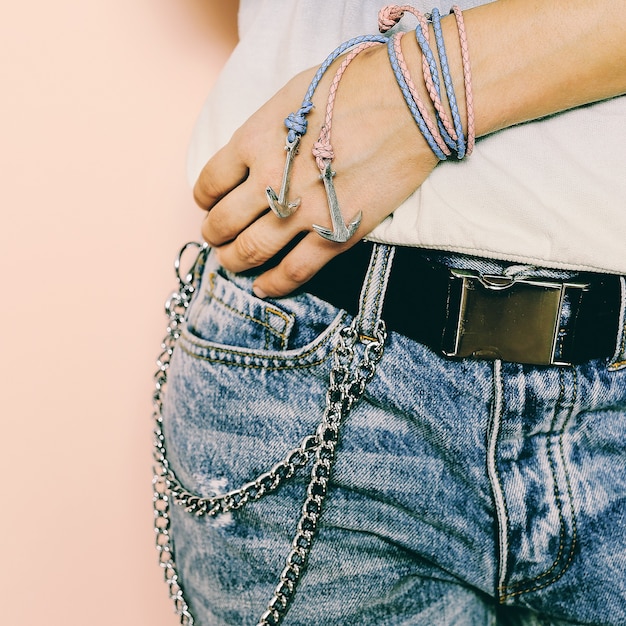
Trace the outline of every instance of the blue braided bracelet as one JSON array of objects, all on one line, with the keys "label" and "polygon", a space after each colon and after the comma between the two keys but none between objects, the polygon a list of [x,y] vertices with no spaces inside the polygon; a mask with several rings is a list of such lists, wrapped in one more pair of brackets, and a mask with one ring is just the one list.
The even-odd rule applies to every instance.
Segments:
[{"label": "blue braided bracelet", "polygon": [[[433,84],[440,100],[441,98],[441,91],[439,77],[439,72],[433,52],[422,30],[421,23],[418,23],[415,29],[415,33],[416,39],[424,57],[428,63]],[[445,128],[437,112],[435,112],[438,126],[441,134],[446,144],[452,149],[456,149],[456,144]]]},{"label": "blue braided bracelet", "polygon": [[343,43],[334,50],[325,60],[320,66],[315,74],[303,99],[300,109],[296,112],[290,113],[285,120],[285,125],[288,130],[287,141],[291,143],[296,140],[296,135],[303,136],[307,130],[307,124],[306,115],[310,112],[313,107],[312,100],[314,93],[321,79],[328,68],[338,57],[349,49],[355,46],[368,41],[382,43],[386,43],[388,38],[381,35],[363,35],[351,39]]},{"label": "blue braided bracelet", "polygon": [[434,8],[432,11],[432,22],[441,69],[442,76],[444,81],[447,96],[453,120],[454,127],[457,139],[452,145],[448,144],[450,148],[456,150],[458,159],[462,159],[465,155],[466,149],[466,145],[459,111],[450,73],[441,26],[441,17],[438,9]]},{"label": "blue braided bracelet", "polygon": [[387,44],[389,57],[391,66],[406,103],[420,131],[426,140],[434,154],[441,160],[447,160],[446,156],[437,144],[432,134],[428,128],[411,94],[408,86],[400,68],[397,56],[395,51],[393,37],[390,37]]}]

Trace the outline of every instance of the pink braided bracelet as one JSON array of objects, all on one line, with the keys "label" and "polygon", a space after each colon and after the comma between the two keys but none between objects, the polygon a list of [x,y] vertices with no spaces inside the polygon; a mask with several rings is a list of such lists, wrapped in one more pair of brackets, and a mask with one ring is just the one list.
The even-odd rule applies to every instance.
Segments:
[{"label": "pink braided bracelet", "polygon": [[461,10],[456,4],[452,7],[455,17],[460,41],[463,69],[466,105],[467,119],[467,142],[466,157],[472,153],[475,143],[475,119],[473,97],[471,67],[467,39],[463,15]]},{"label": "pink braided bracelet", "polygon": [[330,214],[332,229],[314,223],[313,228],[319,235],[328,240],[340,243],[346,242],[356,231],[361,222],[362,212],[360,211],[353,217],[349,223],[345,223],[340,209],[332,180],[335,174],[330,166],[335,155],[330,141],[331,136],[333,113],[337,90],[341,79],[348,66],[360,52],[374,45],[378,45],[378,42],[367,41],[354,48],[344,59],[337,70],[330,86],[326,109],[325,121],[321,129],[319,138],[315,143],[312,151],[320,172],[320,177],[325,187]]},{"label": "pink braided bracelet", "polygon": [[[389,5],[382,8],[379,12],[379,30],[383,33],[387,31],[400,21],[406,11],[418,18],[420,32],[416,31],[416,35],[422,49],[422,65],[424,82],[437,116],[438,122],[451,140],[458,141],[458,136],[442,103],[438,87],[434,82],[433,71],[435,64],[429,44],[429,29],[426,17],[413,7],[409,5]],[[458,29],[462,60],[467,118],[467,148],[465,152],[466,157],[471,153],[475,144],[475,123],[470,60],[465,27],[462,12],[458,6],[454,5],[452,9]],[[433,139],[444,155],[451,154],[450,148],[442,145],[443,138],[431,120],[410,76],[399,41],[403,34],[397,34],[394,43],[394,48],[400,69],[412,97]],[[430,63],[426,56],[426,52],[430,56]]]}]

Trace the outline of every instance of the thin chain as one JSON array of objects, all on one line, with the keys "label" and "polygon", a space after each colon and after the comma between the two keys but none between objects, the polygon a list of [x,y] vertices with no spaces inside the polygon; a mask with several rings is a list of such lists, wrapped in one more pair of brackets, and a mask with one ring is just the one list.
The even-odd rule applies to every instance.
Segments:
[{"label": "thin chain", "polygon": [[[288,452],[285,458],[270,470],[236,490],[214,497],[202,497],[186,490],[176,476],[168,461],[163,430],[163,398],[167,381],[167,374],[176,343],[195,289],[194,283],[200,273],[208,248],[199,244],[189,243],[182,248],[175,262],[175,268],[180,288],[170,296],[165,305],[168,322],[167,332],[161,347],[162,351],[157,360],[158,369],[155,373],[154,412],[155,427],[154,432],[154,461],[153,496],[156,543],[160,564],[163,568],[170,596],[183,626],[193,626],[194,619],[185,600],[174,560],[174,552],[170,534],[170,502],[184,506],[186,511],[199,517],[204,515],[212,517],[240,508],[248,502],[257,500],[275,489],[294,474],[299,468],[307,465],[317,446],[317,437],[313,435],[304,438],[299,447]],[[199,253],[190,271],[183,277],[180,273],[180,262],[186,250],[193,246],[199,247]]]},{"label": "thin chain", "polygon": [[308,487],[296,533],[279,582],[265,612],[256,626],[279,626],[285,616],[307,563],[320,518],[336,454],[341,424],[353,405],[364,393],[366,385],[374,375],[377,363],[382,358],[385,340],[387,335],[384,322],[378,321],[375,333],[375,340],[367,339],[362,361],[356,366],[356,374],[350,375],[359,338],[355,319],[351,325],[342,329],[339,334],[339,342],[335,352],[326,399],[326,407],[322,421],[317,431],[318,445]]},{"label": "thin chain", "polygon": [[282,483],[292,477],[296,470],[307,465],[313,453],[317,447],[317,438],[314,434],[306,437],[302,442],[300,447],[289,452],[285,458],[268,471],[237,489],[215,497],[202,497],[185,490],[169,466],[167,472],[167,482],[172,497],[175,503],[184,507],[188,513],[192,513],[199,517],[204,516],[214,517],[243,507],[246,503],[255,501],[277,489]]},{"label": "thin chain", "polygon": [[[174,602],[175,612],[180,618],[180,623],[184,626],[193,626],[195,622],[184,596],[174,558],[174,551],[170,534],[170,477],[172,473],[167,460],[164,441],[162,412],[163,404],[163,397],[167,381],[167,374],[176,341],[179,337],[185,314],[195,290],[194,278],[198,275],[209,248],[195,243],[188,243],[181,249],[175,263],[176,274],[179,282],[179,288],[166,302],[165,309],[168,319],[167,333],[161,345],[162,351],[157,360],[158,368],[154,375],[155,387],[153,398],[153,416],[155,421],[154,438],[153,498],[155,539],[160,565],[163,569],[170,599]],[[193,247],[199,247],[199,252],[188,274],[182,277],[180,273],[180,265],[182,257],[187,249]]]},{"label": "thin chain", "polygon": [[[237,509],[270,493],[308,464],[314,454],[315,459],[296,534],[278,585],[257,626],[278,626],[286,614],[306,564],[317,529],[335,457],[341,423],[374,375],[377,363],[382,357],[387,334],[383,321],[377,323],[374,339],[359,337],[355,321],[340,331],[338,344],[334,352],[324,416],[315,434],[308,436],[271,469],[239,488],[215,497],[202,497],[185,489],[170,466],[166,452],[162,412],[169,366],[195,287],[208,253],[208,246],[189,242],[181,250],[174,264],[180,288],[170,296],[165,305],[168,322],[167,332],[162,344],[155,374],[154,409],[154,460],[153,497],[156,546],[169,593],[182,626],[193,626],[195,622],[187,604],[176,566],[170,532],[170,505],[172,501],[196,516],[215,516]],[[198,254],[189,272],[183,277],[180,273],[181,258],[189,247],[199,247]],[[360,341],[364,346],[363,358],[354,366],[356,347]]]}]

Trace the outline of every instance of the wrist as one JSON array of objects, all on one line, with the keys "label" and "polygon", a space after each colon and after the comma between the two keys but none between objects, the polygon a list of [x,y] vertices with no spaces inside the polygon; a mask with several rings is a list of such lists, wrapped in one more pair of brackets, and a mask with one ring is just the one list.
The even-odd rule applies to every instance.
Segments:
[{"label": "wrist", "polygon": [[[462,67],[462,86],[465,97],[458,100],[448,58],[448,52],[443,31],[441,14],[434,8],[429,20],[414,7],[391,5],[379,11],[379,29],[385,33],[407,13],[412,14],[418,21],[413,36],[401,31],[391,35],[387,41],[388,56],[398,86],[417,126],[434,154],[442,161],[452,156],[460,160],[472,153],[475,137],[470,60],[463,15],[457,6],[453,7],[454,24],[457,31],[457,47],[461,61],[453,67]],[[412,73],[407,62],[402,43],[404,35],[409,35],[406,48],[411,48]],[[421,59],[421,72],[417,71],[416,59]],[[461,110],[465,115],[465,129],[462,119]],[[421,78],[413,79],[414,74]]]},{"label": "wrist", "polygon": [[[385,153],[390,150],[402,155],[407,161],[422,164],[430,171],[438,162],[415,123],[400,91],[389,62],[386,46],[381,45],[360,53],[343,77],[338,93],[334,128],[337,159],[347,167],[351,166],[352,158],[358,160],[363,151]],[[344,153],[341,148],[345,144],[351,146],[350,154]]]}]

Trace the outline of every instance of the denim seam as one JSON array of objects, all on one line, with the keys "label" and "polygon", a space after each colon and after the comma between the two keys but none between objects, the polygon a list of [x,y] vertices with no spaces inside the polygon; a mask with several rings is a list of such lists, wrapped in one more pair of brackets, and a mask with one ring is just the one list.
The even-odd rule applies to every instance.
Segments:
[{"label": "denim seam", "polygon": [[279,313],[274,309],[268,306],[265,311],[265,315],[267,328],[265,334],[265,349],[269,351],[272,335],[277,335],[280,342],[280,348],[284,350],[287,344],[287,332],[271,332],[268,330],[270,327],[274,330],[270,323],[270,317],[272,314],[277,315],[285,321],[285,329],[289,327],[289,320],[285,320],[285,318],[282,314],[282,312]]},{"label": "denim seam", "polygon": [[[563,438],[566,427],[573,415],[573,406],[578,394],[578,385],[576,370],[572,367],[573,379],[573,399],[572,406],[558,433],[558,452],[563,468],[571,514],[572,535],[567,558],[560,571],[556,572],[547,582],[538,583],[543,579],[551,575],[561,562],[564,554],[567,533],[563,508],[563,496],[559,487],[552,442],[548,444],[548,455],[554,486],[554,496],[558,507],[560,524],[559,543],[557,554],[550,568],[532,579],[524,580],[506,586],[504,590],[504,600],[530,592],[543,589],[556,581],[563,576],[571,564],[577,542],[577,529],[570,478],[567,469],[563,447]],[[563,369],[559,369],[559,376],[560,392],[559,399],[551,425],[551,431],[554,426],[557,418],[558,408],[564,402],[565,388],[563,377]],[[513,591],[513,589],[527,584],[525,589]]]},{"label": "denim seam", "polygon": [[502,364],[501,360],[495,360],[493,366],[494,400],[492,414],[492,421],[489,435],[487,465],[487,471],[490,478],[498,527],[498,539],[499,555],[498,590],[499,600],[503,602],[502,590],[506,589],[503,582],[507,574],[507,565],[508,547],[510,543],[510,527],[508,509],[503,487],[502,480],[497,463],[497,453],[499,433],[504,411],[504,386],[502,374]]},{"label": "denim seam", "polygon": [[[209,276],[209,286],[207,290],[211,297],[213,299],[225,308],[235,314],[243,318],[263,326],[268,331],[280,337],[284,344],[285,338],[285,332],[279,331],[266,322],[240,311],[228,304],[222,299],[216,295],[214,291],[215,285],[214,280],[215,274],[213,271]],[[272,307],[267,306],[265,309],[266,317],[268,312],[273,313],[284,320],[287,326],[291,320],[290,318],[281,311]]]},{"label": "denim seam", "polygon": [[[316,360],[307,363],[288,365],[273,365],[265,363],[254,364],[246,363],[240,363],[224,358],[205,356],[196,354],[192,352],[184,346],[180,347],[188,356],[199,360],[218,364],[222,364],[237,367],[242,367],[246,369],[264,369],[272,371],[299,369],[304,369],[316,366],[327,360],[332,355],[328,354]],[[247,355],[241,352],[241,356],[248,356],[255,357],[258,355]],[[233,354],[240,354],[234,351]]]},{"label": "denim seam", "polygon": [[[284,356],[279,354],[272,356],[262,356],[257,353],[246,351],[244,347],[240,350],[212,346],[207,348],[196,341],[183,330],[182,341],[202,349],[236,357],[249,358],[262,362],[252,363],[239,363],[225,357],[214,357],[196,354],[181,342],[178,346],[189,356],[196,359],[215,363],[219,363],[252,369],[264,368],[274,370],[301,369],[319,365],[329,358],[330,353],[317,358],[311,362],[296,364],[295,359],[288,359]],[[328,336],[305,351],[297,355],[297,360],[301,360],[314,354],[325,347],[333,339],[335,332],[328,332]],[[334,320],[331,326],[339,326],[347,316],[345,312]],[[272,365],[271,362],[276,360],[289,361],[283,365]]]}]

